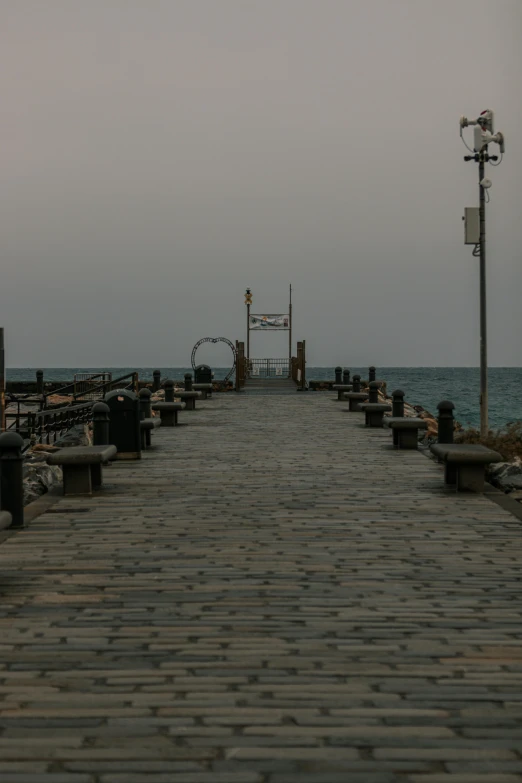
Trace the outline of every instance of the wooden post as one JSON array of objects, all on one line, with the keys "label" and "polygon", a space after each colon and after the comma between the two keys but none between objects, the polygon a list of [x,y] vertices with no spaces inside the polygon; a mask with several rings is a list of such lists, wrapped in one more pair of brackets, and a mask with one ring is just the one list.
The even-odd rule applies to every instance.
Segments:
[{"label": "wooden post", "polygon": [[4,328],[0,327],[0,432],[4,432],[6,428],[5,411],[5,361],[4,338]]}]

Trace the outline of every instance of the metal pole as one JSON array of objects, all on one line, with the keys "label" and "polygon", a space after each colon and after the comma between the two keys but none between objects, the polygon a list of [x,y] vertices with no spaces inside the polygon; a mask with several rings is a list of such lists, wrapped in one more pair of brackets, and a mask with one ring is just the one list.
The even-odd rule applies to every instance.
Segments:
[{"label": "metal pole", "polygon": [[289,292],[289,369],[288,374],[290,378],[291,376],[292,351],[292,287],[290,283]]},{"label": "metal pole", "polygon": [[251,358],[250,357],[250,304],[247,304],[247,355],[247,359]]},{"label": "metal pole", "polygon": [[4,432],[6,428],[5,415],[5,362],[4,339],[4,328],[0,327],[0,432]]},{"label": "metal pole", "polygon": [[487,356],[487,320],[486,297],[486,237],[485,214],[485,190],[481,184],[485,175],[485,164],[484,157],[487,152],[487,144],[480,154],[479,163],[479,198],[480,248],[480,431],[481,437],[487,437],[489,428],[488,423],[488,379]]}]

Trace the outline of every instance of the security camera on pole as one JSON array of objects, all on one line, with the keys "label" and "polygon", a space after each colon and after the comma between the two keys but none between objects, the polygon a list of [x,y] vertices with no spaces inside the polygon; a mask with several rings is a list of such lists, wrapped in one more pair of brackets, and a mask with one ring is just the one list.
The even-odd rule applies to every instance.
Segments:
[{"label": "security camera on pole", "polygon": [[[470,120],[463,116],[460,119],[460,135],[465,145],[471,154],[464,157],[465,162],[474,161],[479,164],[479,207],[465,208],[465,243],[474,245],[473,255],[480,257],[480,431],[481,437],[486,437],[488,433],[488,390],[487,367],[487,329],[486,306],[486,243],[485,220],[485,204],[490,200],[488,190],[492,185],[491,180],[485,177],[485,163],[488,162],[492,165],[498,165],[502,162],[504,151],[504,135],[500,132],[494,133],[494,112],[488,109],[481,113],[477,119]],[[472,148],[464,141],[463,128],[474,125],[474,143]],[[500,157],[488,154],[488,146],[491,142],[499,145]]]}]

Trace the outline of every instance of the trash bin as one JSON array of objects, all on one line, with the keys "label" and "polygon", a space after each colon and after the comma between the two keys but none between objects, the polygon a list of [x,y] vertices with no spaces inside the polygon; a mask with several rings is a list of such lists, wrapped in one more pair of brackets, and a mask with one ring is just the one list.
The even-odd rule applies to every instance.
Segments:
[{"label": "trash bin", "polygon": [[212,372],[211,368],[207,365],[202,364],[196,367],[194,373],[194,382],[199,384],[200,383],[212,383]]},{"label": "trash bin", "polygon": [[117,447],[116,459],[141,459],[140,412],[139,397],[133,392],[125,389],[118,389],[108,393],[103,400],[109,408],[109,442]]}]

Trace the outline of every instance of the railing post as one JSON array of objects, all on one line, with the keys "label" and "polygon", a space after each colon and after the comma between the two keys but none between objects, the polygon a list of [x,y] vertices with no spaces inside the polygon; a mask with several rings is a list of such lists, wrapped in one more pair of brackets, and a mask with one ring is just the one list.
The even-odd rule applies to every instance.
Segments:
[{"label": "railing post", "polygon": [[376,380],[369,382],[369,397],[368,399],[369,403],[378,403],[379,384]]},{"label": "railing post", "polygon": [[361,379],[359,374],[355,374],[353,377],[352,382],[352,387],[353,385],[352,391],[358,393],[360,393],[360,383]]},{"label": "railing post", "polygon": [[368,378],[369,382],[375,381],[376,379],[376,369],[374,366],[370,366],[369,369],[369,376]]},{"label": "railing post", "polygon": [[159,391],[159,390],[161,386],[161,373],[158,369],[153,372],[153,382],[152,391],[155,392]]},{"label": "railing post", "polygon": [[174,380],[168,379],[164,381],[165,398],[165,402],[174,402],[174,387],[175,385]]},{"label": "railing post", "polygon": [[335,369],[335,384],[337,385],[341,385],[343,381],[342,380],[342,376],[343,370],[341,366],[336,366]]},{"label": "railing post", "polygon": [[12,432],[6,432],[0,435],[0,471],[1,491],[0,496],[1,510],[10,512],[12,519],[12,527],[23,527],[24,521],[23,457],[22,451],[23,445],[23,440],[19,434]]},{"label": "railing post", "polygon": [[192,391],[193,387],[192,374],[190,373],[185,373],[184,378],[184,385],[185,391]]},{"label": "railing post", "polygon": [[344,369],[342,377],[342,384],[345,385],[349,385],[350,383],[350,370],[348,369]]}]

